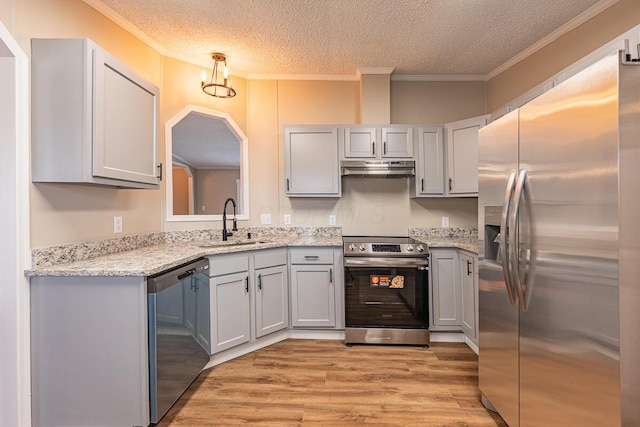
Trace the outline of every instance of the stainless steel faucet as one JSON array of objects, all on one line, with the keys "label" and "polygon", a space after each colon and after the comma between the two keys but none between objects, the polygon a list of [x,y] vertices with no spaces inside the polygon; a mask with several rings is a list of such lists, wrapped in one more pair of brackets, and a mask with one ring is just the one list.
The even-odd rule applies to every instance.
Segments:
[{"label": "stainless steel faucet", "polygon": [[233,198],[229,198],[224,202],[223,215],[223,219],[222,240],[227,241],[229,237],[233,236],[232,232],[227,229],[227,218],[226,211],[228,202],[231,202],[233,206],[233,222],[232,231],[237,231],[236,207],[236,203]]}]

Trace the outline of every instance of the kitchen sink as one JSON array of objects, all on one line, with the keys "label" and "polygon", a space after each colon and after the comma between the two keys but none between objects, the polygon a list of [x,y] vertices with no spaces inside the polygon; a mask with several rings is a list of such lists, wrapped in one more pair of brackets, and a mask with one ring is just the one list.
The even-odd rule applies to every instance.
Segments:
[{"label": "kitchen sink", "polygon": [[240,241],[211,241],[199,242],[195,244],[198,246],[204,248],[213,248],[232,247],[239,246],[256,245],[260,244],[271,243],[269,241],[259,240],[244,240]]}]

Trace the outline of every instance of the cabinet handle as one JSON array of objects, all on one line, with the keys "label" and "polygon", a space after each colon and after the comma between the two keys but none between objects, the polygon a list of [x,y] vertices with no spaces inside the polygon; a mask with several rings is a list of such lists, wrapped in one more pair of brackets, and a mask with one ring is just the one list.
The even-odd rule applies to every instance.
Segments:
[{"label": "cabinet handle", "polygon": [[288,179],[287,177],[286,182],[286,190],[289,191],[290,189],[289,177]]},{"label": "cabinet handle", "polygon": [[319,256],[315,255],[305,255],[304,258],[306,260],[318,260],[319,258]]},{"label": "cabinet handle", "polygon": [[448,180],[449,186],[449,191],[453,190],[452,189],[452,178],[449,178],[449,182]]},{"label": "cabinet handle", "polygon": [[261,274],[259,274],[258,277],[258,289],[261,290],[262,290],[262,281]]},{"label": "cabinet handle", "polygon": [[245,279],[245,292],[248,293],[249,291],[249,289],[248,276]]},{"label": "cabinet handle", "polygon": [[334,269],[330,268],[329,273],[329,280],[330,284],[333,284],[333,270]]},{"label": "cabinet handle", "polygon": [[421,178],[421,192],[424,192],[424,180],[425,179]]},{"label": "cabinet handle", "polygon": [[158,175],[155,177],[157,178],[161,181],[162,181],[163,173],[163,163],[159,163],[161,164],[157,165]]},{"label": "cabinet handle", "polygon": [[469,261],[467,261],[467,275],[471,275],[472,272],[470,266],[471,268],[471,262]]},{"label": "cabinet handle", "polygon": [[386,141],[384,141],[383,144],[383,155],[386,155],[387,153],[386,145]]},{"label": "cabinet handle", "polygon": [[373,141],[372,144],[372,153],[374,157],[375,155],[375,141]]}]

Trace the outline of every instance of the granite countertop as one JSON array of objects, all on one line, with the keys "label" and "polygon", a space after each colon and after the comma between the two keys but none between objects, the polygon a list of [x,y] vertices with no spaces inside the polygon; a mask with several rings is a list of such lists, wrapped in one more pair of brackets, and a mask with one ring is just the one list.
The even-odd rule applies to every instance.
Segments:
[{"label": "granite countertop", "polygon": [[[32,268],[24,272],[27,277],[44,276],[148,276],[156,274],[201,257],[276,248],[297,247],[341,247],[343,243],[341,229],[337,227],[277,227],[263,228],[255,227],[240,230],[235,236],[244,236],[253,235],[253,239],[233,237],[226,243],[221,241],[221,236],[210,230],[181,231],[132,236],[126,236],[122,238],[80,243],[32,250]],[[408,235],[432,248],[455,248],[477,253],[477,229],[451,228],[409,228]]]},{"label": "granite countertop", "polygon": [[[234,253],[283,247],[310,246],[325,246],[329,247],[342,246],[342,236],[332,236],[282,236],[270,235],[255,237],[253,243],[245,239],[231,239],[225,244],[220,239],[210,240],[198,240],[183,242],[164,242],[136,249],[124,251],[66,263],[37,267],[26,271],[25,275],[29,277],[42,276],[147,276],[159,273],[198,258],[213,255]],[[214,247],[205,247],[209,243],[213,243]],[[232,245],[239,242],[243,245]]]}]

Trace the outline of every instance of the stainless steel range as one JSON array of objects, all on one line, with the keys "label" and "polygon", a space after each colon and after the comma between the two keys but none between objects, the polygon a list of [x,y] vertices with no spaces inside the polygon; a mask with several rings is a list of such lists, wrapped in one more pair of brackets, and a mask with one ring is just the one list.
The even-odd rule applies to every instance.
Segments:
[{"label": "stainless steel range", "polygon": [[429,259],[427,246],[406,237],[344,237],[344,246],[345,290],[345,344],[388,344],[429,345],[428,282]]}]

